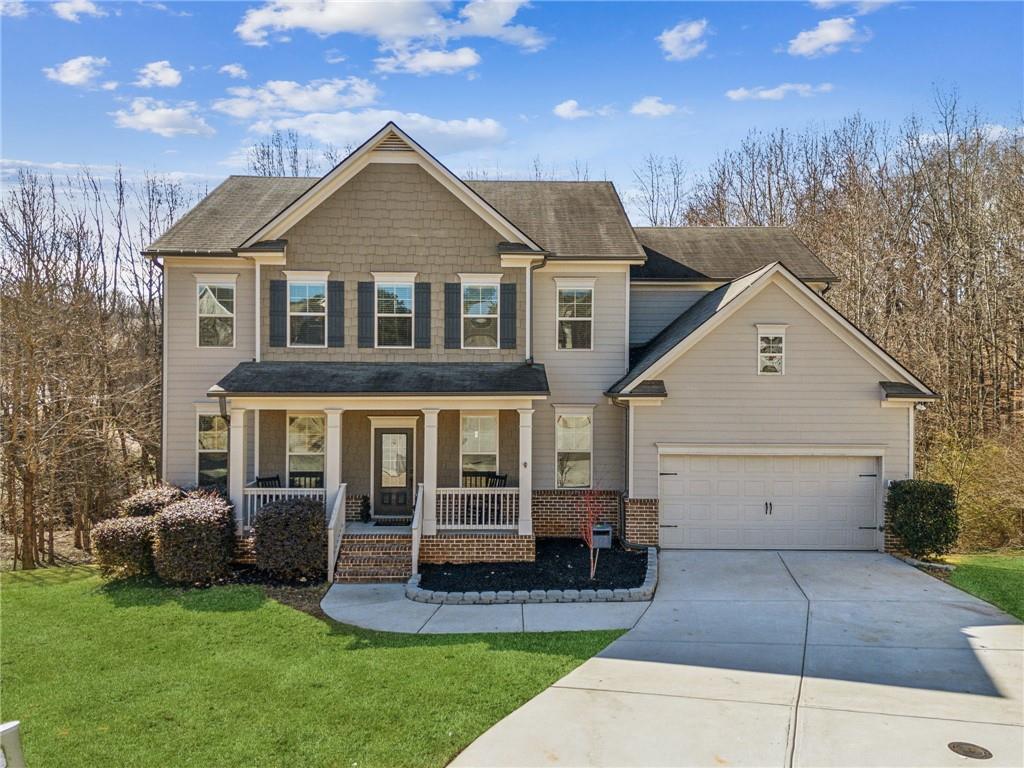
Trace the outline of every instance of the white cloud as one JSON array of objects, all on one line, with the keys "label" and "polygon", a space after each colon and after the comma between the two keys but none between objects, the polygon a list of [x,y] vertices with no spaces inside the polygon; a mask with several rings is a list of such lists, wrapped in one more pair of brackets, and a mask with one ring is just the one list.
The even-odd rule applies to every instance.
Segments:
[{"label": "white cloud", "polygon": [[230,63],[219,68],[218,72],[226,75],[233,79],[245,79],[248,77],[248,73],[243,66],[237,63]]},{"label": "white cloud", "polygon": [[708,23],[706,19],[683,21],[671,28],[665,30],[656,38],[660,44],[667,60],[686,60],[696,57],[707,48],[707,43],[704,38],[708,30]]},{"label": "white cloud", "polygon": [[111,113],[118,127],[154,133],[164,137],[171,138],[181,135],[211,135],[215,132],[198,113],[198,106],[195,102],[185,101],[172,106],[162,101],[147,97],[132,99],[129,110],[119,110]]},{"label": "white cloud", "polygon": [[142,87],[176,87],[181,83],[182,79],[180,72],[172,67],[168,60],[162,60],[148,63],[138,71],[139,78],[132,84]]},{"label": "white cloud", "polygon": [[[896,2],[896,0],[862,0],[859,2],[854,2],[851,4],[854,11],[857,15],[866,15],[872,13]],[[845,4],[842,0],[810,0],[812,6],[819,10],[830,10]]]},{"label": "white cloud", "polygon": [[343,55],[336,49],[330,49],[325,52],[325,61],[330,64],[338,64],[346,61],[347,57]]},{"label": "white cloud", "polygon": [[105,57],[87,56],[80,56],[68,60],[54,67],[46,67],[42,70],[47,78],[66,85],[80,87],[96,87],[96,81],[101,75],[104,69],[109,65],[109,61]]},{"label": "white cloud", "polygon": [[359,77],[351,77],[342,79],[324,79],[312,81],[305,85],[292,81],[269,81],[258,87],[236,87],[227,89],[231,97],[215,101],[212,109],[237,118],[246,119],[257,117],[280,116],[287,113],[323,112],[333,110],[367,106],[375,102],[379,92],[373,83]]},{"label": "white cloud", "polygon": [[448,34],[452,37],[485,37],[497,39],[517,46],[529,52],[535,52],[545,47],[548,41],[535,27],[512,24],[511,22],[521,8],[529,4],[524,0],[473,0],[462,8],[459,14],[461,21],[451,27]]},{"label": "white cloud", "polygon": [[480,55],[471,47],[462,47],[452,51],[441,50],[395,51],[390,56],[375,59],[378,71],[389,73],[407,73],[420,75],[435,74],[450,74],[476,66],[480,61]]},{"label": "white cloud", "polygon": [[27,16],[29,13],[28,5],[22,0],[0,0],[0,16],[18,18]]},{"label": "white cloud", "polygon": [[581,108],[578,101],[574,99],[570,99],[557,104],[553,109],[553,114],[563,119],[572,120],[594,116],[594,112],[590,110]]},{"label": "white cloud", "polygon": [[839,17],[820,21],[813,29],[801,31],[796,37],[789,41],[787,53],[797,56],[813,57],[836,53],[845,45],[859,43],[868,39],[868,35],[857,29],[855,19],[851,17]]},{"label": "white cloud", "polygon": [[805,83],[783,83],[774,87],[759,86],[751,88],[742,87],[726,91],[726,96],[731,100],[736,101],[757,100],[778,101],[791,94],[807,97],[818,94],[831,92],[833,88],[832,83],[822,83],[818,85],[813,85]]},{"label": "white cloud", "polygon": [[59,17],[65,20],[73,22],[78,22],[83,15],[98,17],[102,17],[107,15],[106,11],[100,8],[91,0],[61,0],[60,2],[56,2],[51,5],[53,12]]},{"label": "white cloud", "polygon": [[633,104],[630,110],[631,114],[652,117],[663,117],[677,112],[677,106],[664,102],[660,96],[648,96],[642,98]]}]

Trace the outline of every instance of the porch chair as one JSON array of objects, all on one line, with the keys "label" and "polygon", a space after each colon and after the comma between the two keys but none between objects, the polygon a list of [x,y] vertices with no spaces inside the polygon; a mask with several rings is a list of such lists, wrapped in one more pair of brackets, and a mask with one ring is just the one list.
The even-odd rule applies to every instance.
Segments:
[{"label": "porch chair", "polygon": [[272,475],[274,476],[257,477],[255,481],[255,487],[260,488],[282,488],[280,475]]}]

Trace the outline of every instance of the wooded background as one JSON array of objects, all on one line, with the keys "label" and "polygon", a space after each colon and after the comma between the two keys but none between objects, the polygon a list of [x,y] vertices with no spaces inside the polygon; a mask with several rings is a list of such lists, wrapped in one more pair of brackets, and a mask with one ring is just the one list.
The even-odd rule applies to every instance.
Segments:
[{"label": "wooded background", "polygon": [[[964,521],[962,549],[1024,545],[1024,126],[993,126],[959,109],[954,97],[940,96],[928,121],[912,117],[896,130],[855,116],[828,130],[755,132],[703,169],[690,169],[680,156],[648,156],[638,164],[628,200],[638,224],[665,226],[791,226],[840,278],[827,296],[832,304],[943,396],[917,418],[918,475],[954,483]],[[0,528],[12,540],[15,565],[24,569],[61,562],[54,533],[72,528],[75,546],[88,550],[90,526],[111,514],[118,499],[157,479],[160,450],[161,270],[139,252],[207,192],[158,175],[131,182],[121,173],[101,181],[86,171],[59,180],[25,171],[9,185],[0,207],[0,428],[2,432]],[[285,133],[255,144],[249,154],[250,172],[265,175],[313,175],[325,172],[343,156],[333,148],[302,147],[297,135]],[[558,177],[538,159],[533,162],[533,178]],[[588,179],[587,166],[576,161],[565,176]],[[463,177],[487,175],[470,169]]]}]

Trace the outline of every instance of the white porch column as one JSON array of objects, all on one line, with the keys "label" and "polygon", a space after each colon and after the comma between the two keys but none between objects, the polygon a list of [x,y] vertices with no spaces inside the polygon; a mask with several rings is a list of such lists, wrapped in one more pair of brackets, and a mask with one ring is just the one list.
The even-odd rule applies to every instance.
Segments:
[{"label": "white porch column", "polygon": [[325,409],[326,419],[325,466],[324,477],[325,499],[326,509],[329,514],[333,508],[335,498],[341,482],[342,458],[342,419],[343,409]]},{"label": "white porch column", "polygon": [[423,409],[424,419],[424,459],[423,463],[424,473],[423,481],[424,489],[424,499],[422,527],[422,534],[430,536],[436,535],[437,528],[436,523],[437,454],[438,436],[438,409]]},{"label": "white porch column", "polygon": [[231,502],[234,506],[237,532],[241,535],[244,510],[244,494],[246,457],[245,446],[245,409],[232,407],[229,411],[229,494]]},{"label": "white porch column", "polygon": [[519,524],[518,531],[520,535],[532,535],[532,431],[533,409],[517,409],[519,416]]}]

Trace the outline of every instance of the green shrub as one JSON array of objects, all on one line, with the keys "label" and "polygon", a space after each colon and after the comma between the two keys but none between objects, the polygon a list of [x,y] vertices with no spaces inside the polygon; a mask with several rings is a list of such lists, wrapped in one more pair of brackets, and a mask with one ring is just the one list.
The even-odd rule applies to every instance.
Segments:
[{"label": "green shrub", "polygon": [[311,499],[298,498],[270,503],[262,508],[254,523],[255,554],[257,567],[278,579],[293,580],[303,577],[319,580],[325,578],[327,563],[327,536],[324,503]]},{"label": "green shrub", "polygon": [[153,572],[153,547],[154,519],[149,517],[129,517],[125,518],[114,518],[98,523],[92,530],[91,535],[96,554],[96,559],[104,576],[139,576],[148,575]]},{"label": "green shrub", "polygon": [[233,552],[234,540],[233,507],[218,494],[198,491],[169,506],[155,516],[154,564],[157,575],[166,582],[185,584],[205,584],[225,575]]},{"label": "green shrub", "polygon": [[910,555],[917,558],[945,554],[952,550],[959,534],[959,521],[954,490],[951,485],[925,480],[905,480],[893,482],[890,486],[886,502],[886,517],[888,529],[898,537]]},{"label": "green shrub", "polygon": [[180,500],[185,497],[185,493],[180,489],[171,485],[164,484],[141,490],[121,501],[118,507],[118,516],[123,517],[133,517],[152,516],[157,514],[170,504]]}]

